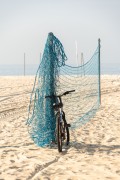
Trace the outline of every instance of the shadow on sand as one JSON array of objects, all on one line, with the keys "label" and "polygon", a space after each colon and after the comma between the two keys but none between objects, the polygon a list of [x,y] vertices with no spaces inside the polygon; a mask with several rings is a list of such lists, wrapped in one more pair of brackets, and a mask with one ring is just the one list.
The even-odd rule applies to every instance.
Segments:
[{"label": "shadow on sand", "polygon": [[101,153],[112,154],[110,153],[116,154],[120,154],[120,145],[110,145],[110,146],[99,144],[90,144],[80,143],[74,142],[76,143],[71,143],[70,149],[72,147],[76,149],[78,153],[86,153],[90,155],[94,155],[92,154],[99,152],[97,153]]}]

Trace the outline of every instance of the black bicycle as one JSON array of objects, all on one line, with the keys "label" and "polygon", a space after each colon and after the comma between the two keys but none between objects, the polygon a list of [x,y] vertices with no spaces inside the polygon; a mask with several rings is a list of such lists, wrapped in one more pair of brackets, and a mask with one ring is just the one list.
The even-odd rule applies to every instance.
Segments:
[{"label": "black bicycle", "polygon": [[70,90],[72,91],[67,91],[62,94],[57,96],[58,95],[49,95],[44,97],[47,98],[54,98],[56,103],[53,104],[53,107],[56,112],[56,140],[58,147],[58,151],[61,152],[62,152],[62,149],[63,143],[66,139],[66,145],[68,145],[70,140],[70,136],[69,131],[70,124],[67,123],[65,116],[65,112],[63,110],[63,106],[62,99],[61,97],[71,93],[72,92],[76,91],[74,90]]}]

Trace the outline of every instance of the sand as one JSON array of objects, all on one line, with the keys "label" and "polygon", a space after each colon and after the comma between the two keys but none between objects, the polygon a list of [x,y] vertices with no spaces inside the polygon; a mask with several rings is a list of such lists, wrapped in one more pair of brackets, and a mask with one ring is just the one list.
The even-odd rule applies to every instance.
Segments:
[{"label": "sand", "polygon": [[74,132],[74,137],[72,137],[76,142],[73,143],[61,153],[58,153],[57,148],[41,148],[36,146],[30,138],[27,130],[26,121],[28,113],[28,108],[30,96],[30,93],[33,87],[34,77],[0,77],[0,147],[0,180],[4,179],[7,180],[27,180],[31,179],[36,180],[83,180],[105,180],[119,180],[120,178],[120,76],[103,75],[101,79],[102,99],[102,103],[100,108],[97,112],[95,117],[93,118],[86,124]]}]

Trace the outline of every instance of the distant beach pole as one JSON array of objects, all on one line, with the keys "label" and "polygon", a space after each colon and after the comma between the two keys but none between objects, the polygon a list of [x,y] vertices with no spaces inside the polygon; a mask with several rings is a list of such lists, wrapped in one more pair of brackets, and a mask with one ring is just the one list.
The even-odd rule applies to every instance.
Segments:
[{"label": "distant beach pole", "polygon": [[[84,60],[83,53],[81,53],[81,66],[85,77],[85,73],[84,64]],[[82,75],[82,72],[81,73]]]},{"label": "distant beach pole", "polygon": [[78,67],[78,50],[77,41],[75,41],[76,53],[76,61]]},{"label": "distant beach pole", "polygon": [[24,77],[25,75],[25,52],[24,54]]},{"label": "distant beach pole", "polygon": [[101,45],[100,44],[101,40],[99,38],[98,40],[98,66],[99,80],[99,102],[101,105],[101,68],[100,55],[100,49]]},{"label": "distant beach pole", "polygon": [[[77,68],[79,66],[78,61],[78,50],[77,41],[75,41],[76,54],[76,58]],[[76,72],[79,73],[79,72],[80,71]],[[77,73],[77,75],[78,75],[78,74]]]}]

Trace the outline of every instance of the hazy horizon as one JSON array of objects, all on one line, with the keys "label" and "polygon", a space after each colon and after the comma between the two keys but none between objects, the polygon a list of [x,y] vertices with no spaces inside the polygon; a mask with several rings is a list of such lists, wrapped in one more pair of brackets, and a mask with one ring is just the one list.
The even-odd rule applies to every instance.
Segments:
[{"label": "hazy horizon", "polygon": [[19,1],[11,0],[0,0],[0,63],[5,65],[10,64],[22,64],[24,57],[24,51],[26,54],[26,64],[39,64],[40,60],[40,53],[43,53],[44,48],[48,33],[53,32],[56,37],[61,41],[64,47],[68,60],[67,64],[76,64],[75,57],[75,41],[77,41],[78,47],[78,58],[80,62],[81,52],[83,52],[85,62],[89,60],[93,54],[98,44],[98,38],[102,39],[101,40],[101,59],[102,69],[106,66],[110,67],[113,64],[120,64],[119,45],[119,41],[120,37],[119,33],[120,29],[120,24],[119,20],[120,14],[120,0],[73,0],[63,0],[59,1],[51,0],[47,1],[43,0],[17,0]]}]

